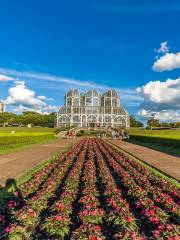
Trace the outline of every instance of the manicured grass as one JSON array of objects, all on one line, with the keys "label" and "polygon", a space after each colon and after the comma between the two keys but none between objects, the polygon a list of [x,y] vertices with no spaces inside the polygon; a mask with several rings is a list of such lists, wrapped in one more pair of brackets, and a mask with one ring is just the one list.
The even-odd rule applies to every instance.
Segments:
[{"label": "manicured grass", "polygon": [[176,148],[168,146],[164,147],[162,144],[150,143],[136,140],[132,139],[130,139],[127,141],[138,145],[139,145],[150,148],[154,150],[155,150],[166,153],[171,155],[178,156],[180,157],[180,149],[178,148]]},{"label": "manicured grass", "polygon": [[[180,144],[180,130],[150,130],[134,129],[130,129],[129,132],[130,137],[130,141],[131,141],[142,144],[150,144],[150,146],[158,147],[158,148],[162,146],[164,147],[161,149],[170,153],[174,147],[175,153],[175,154],[179,154]],[[165,148],[169,148],[169,150],[167,149]]]},{"label": "manicured grass", "polygon": [[0,127],[0,133],[4,132],[7,133],[12,133],[10,132],[15,131],[15,133],[20,132],[54,132],[55,129],[54,128],[50,128],[34,127],[30,128],[26,127]]},{"label": "manicured grass", "polygon": [[[19,148],[33,144],[38,144],[50,141],[50,140],[55,139],[55,135],[54,132],[50,131],[46,131],[48,129],[43,128],[41,128],[41,133],[39,128],[38,131],[34,131],[36,132],[29,131],[25,132],[25,129],[26,130],[30,130],[28,128],[26,129],[24,127],[24,129],[17,128],[16,130],[14,127],[14,130],[12,128],[7,132],[6,133],[4,128],[3,131],[0,131],[0,154],[2,153],[6,153],[10,152]],[[14,131],[15,132],[13,133],[10,131]],[[43,131],[44,129],[46,130],[44,131]],[[24,130],[24,133],[23,131],[21,130]]]},{"label": "manicured grass", "polygon": [[130,129],[129,130],[129,134],[132,135],[137,135],[154,136],[160,136],[166,138],[180,139],[180,129],[170,130],[148,130],[142,129],[132,128]]}]

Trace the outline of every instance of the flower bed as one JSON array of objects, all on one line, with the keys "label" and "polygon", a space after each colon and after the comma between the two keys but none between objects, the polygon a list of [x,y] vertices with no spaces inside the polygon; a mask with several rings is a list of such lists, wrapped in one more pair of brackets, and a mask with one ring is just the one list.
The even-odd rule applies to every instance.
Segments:
[{"label": "flower bed", "polygon": [[20,186],[19,189],[6,198],[0,207],[0,238],[14,240],[48,239],[97,240],[109,239],[140,240],[149,239],[166,240],[178,240],[180,237],[180,230],[179,226],[180,220],[179,190],[168,182],[156,176],[147,169],[138,163],[122,154],[118,153],[114,148],[102,140],[90,138],[82,140],[72,147],[70,151],[62,155],[39,171],[26,183]]}]

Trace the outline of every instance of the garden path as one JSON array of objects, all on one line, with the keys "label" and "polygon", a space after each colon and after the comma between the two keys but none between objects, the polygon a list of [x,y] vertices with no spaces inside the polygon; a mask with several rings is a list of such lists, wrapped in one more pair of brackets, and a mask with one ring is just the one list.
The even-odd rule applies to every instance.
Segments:
[{"label": "garden path", "polygon": [[59,138],[57,139],[52,141],[45,144],[37,145],[28,147],[28,148],[23,149],[19,149],[14,152],[0,155],[0,185],[4,185],[7,179],[10,178],[16,178],[34,167],[40,162],[49,158],[56,154],[59,151],[65,149],[68,145],[72,143],[73,139],[65,139]]},{"label": "garden path", "polygon": [[180,181],[180,158],[178,157],[172,156],[168,154],[161,152],[145,147],[131,143],[119,140],[109,140],[109,141],[135,157],[152,166],[170,176],[174,178],[179,181]]}]

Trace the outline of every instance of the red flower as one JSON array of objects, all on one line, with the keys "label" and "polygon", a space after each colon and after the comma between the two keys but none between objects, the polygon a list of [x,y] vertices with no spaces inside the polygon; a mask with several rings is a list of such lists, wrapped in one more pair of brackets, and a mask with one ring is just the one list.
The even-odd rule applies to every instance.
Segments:
[{"label": "red flower", "polygon": [[95,210],[94,210],[91,212],[93,216],[96,216],[97,215],[97,211]]},{"label": "red flower", "polygon": [[98,238],[94,236],[90,236],[90,240],[98,240]]},{"label": "red flower", "polygon": [[149,211],[150,215],[155,215],[154,209],[153,211],[152,209]]},{"label": "red flower", "polygon": [[63,219],[63,217],[59,215],[56,215],[55,218],[55,220],[60,221],[64,220]]},{"label": "red flower", "polygon": [[169,203],[173,202],[173,199],[172,198],[168,198],[167,201]]},{"label": "red flower", "polygon": [[127,218],[127,222],[132,222],[133,220],[133,218],[129,217]]},{"label": "red flower", "polygon": [[63,211],[64,210],[64,206],[63,203],[58,203],[57,201],[56,206],[58,209],[58,210]]}]

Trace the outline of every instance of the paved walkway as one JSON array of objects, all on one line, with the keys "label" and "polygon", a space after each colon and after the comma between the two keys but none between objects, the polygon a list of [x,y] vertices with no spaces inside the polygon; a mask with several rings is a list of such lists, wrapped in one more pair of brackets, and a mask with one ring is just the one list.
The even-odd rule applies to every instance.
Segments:
[{"label": "paved walkway", "polygon": [[173,156],[169,155],[165,153],[150,149],[150,148],[145,147],[141,146],[131,143],[126,142],[119,140],[108,140],[112,143],[136,157],[147,163],[163,172],[176,179],[180,181],[180,158]]},{"label": "paved walkway", "polygon": [[53,141],[45,144],[37,145],[24,149],[19,149],[14,152],[7,154],[0,155],[0,185],[4,185],[7,179],[10,178],[15,178],[21,175],[35,166],[42,161],[47,159],[51,157],[57,153],[59,151],[64,148],[69,144],[73,142],[73,139],[64,139],[60,138],[58,139]]}]

